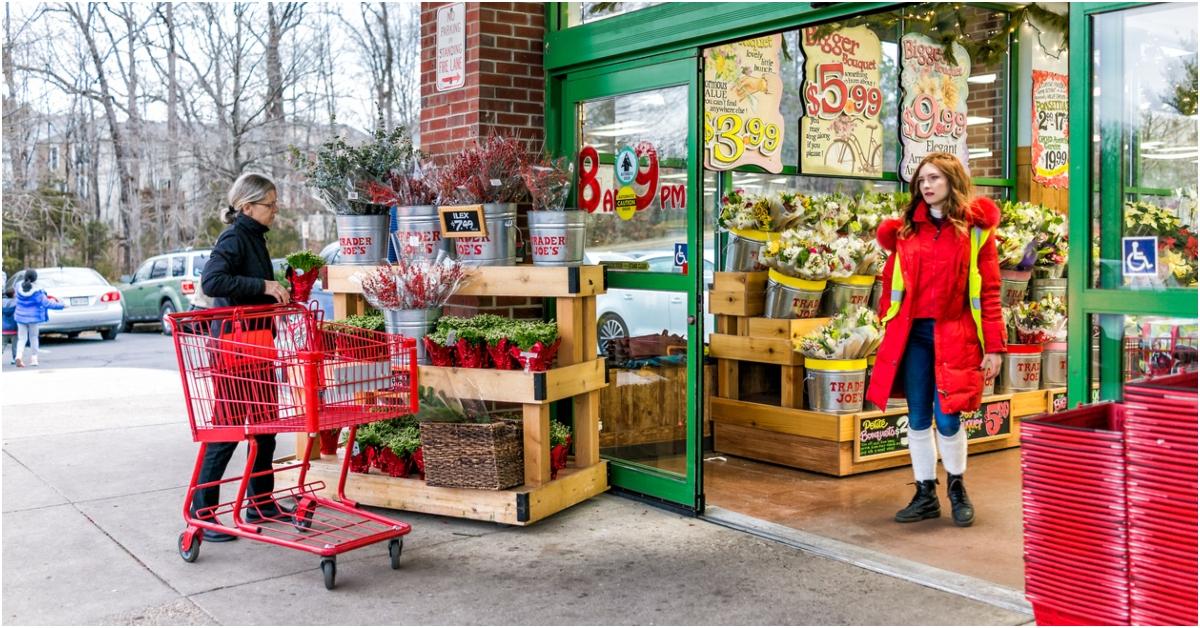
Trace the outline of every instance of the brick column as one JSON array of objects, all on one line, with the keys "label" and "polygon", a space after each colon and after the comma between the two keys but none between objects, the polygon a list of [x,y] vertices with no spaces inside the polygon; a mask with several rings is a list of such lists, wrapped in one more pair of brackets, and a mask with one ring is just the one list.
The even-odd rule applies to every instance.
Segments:
[{"label": "brick column", "polygon": [[466,3],[466,74],[464,87],[440,93],[436,88],[436,31],[437,9],[450,3],[423,2],[421,17],[421,88],[422,106],[420,122],[421,149],[427,154],[440,160],[456,153],[473,141],[504,133],[521,138],[531,151],[540,150],[544,141],[544,74],[543,70],[544,6],[539,3]]},{"label": "brick column", "polygon": [[[508,135],[520,138],[531,153],[540,151],[544,143],[544,87],[543,54],[545,6],[539,3],[465,3],[465,85],[452,91],[438,92],[436,88],[436,43],[437,9],[451,3],[423,1],[421,15],[421,86],[420,149],[439,163],[444,163],[472,142],[494,135]],[[486,312],[514,318],[540,318],[542,314],[541,299],[522,297],[455,297],[445,309],[447,315],[468,316]],[[528,236],[523,207],[518,220],[518,227]]]}]

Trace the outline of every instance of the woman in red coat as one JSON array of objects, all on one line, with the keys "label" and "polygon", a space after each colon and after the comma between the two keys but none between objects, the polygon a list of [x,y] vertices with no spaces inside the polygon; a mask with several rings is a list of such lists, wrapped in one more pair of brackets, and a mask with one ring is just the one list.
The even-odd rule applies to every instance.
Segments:
[{"label": "woman in red coat", "polygon": [[[963,482],[967,452],[966,434],[960,423],[960,413],[979,409],[984,381],[997,375],[1005,347],[1005,330],[1000,309],[998,260],[993,231],[999,221],[999,209],[988,197],[974,197],[971,181],[959,159],[947,153],[932,153],[922,160],[911,183],[912,200],[903,217],[882,222],[877,238],[882,247],[892,252],[885,266],[880,316],[888,319],[866,397],[882,408],[893,391],[903,392],[909,407],[908,443],[917,489],[911,503],[895,515],[896,522],[913,522],[941,516],[936,489],[937,450],[932,425],[936,418],[936,435],[947,476],[947,489],[955,525],[968,526],[974,522],[974,512]],[[973,229],[982,245],[977,250],[977,265],[981,286],[977,303],[978,323],[973,315],[968,283],[971,266]],[[893,280],[897,262],[901,266],[898,278]]]}]

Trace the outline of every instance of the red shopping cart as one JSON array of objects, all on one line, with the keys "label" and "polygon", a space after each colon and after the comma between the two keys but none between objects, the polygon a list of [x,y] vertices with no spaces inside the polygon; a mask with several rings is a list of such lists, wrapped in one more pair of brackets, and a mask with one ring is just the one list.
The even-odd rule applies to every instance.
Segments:
[{"label": "red shopping cart", "polygon": [[[343,457],[335,500],[320,495],[326,483],[305,481],[310,464],[306,455],[297,455],[298,462],[255,473],[251,470],[257,451],[254,435],[303,432],[308,437],[301,452],[310,451],[313,438],[321,430],[349,428],[347,453],[354,447],[356,425],[411,414],[418,409],[416,347],[414,339],[325,322],[317,314],[298,304],[264,306],[219,308],[170,315],[179,366],[193,438],[200,446],[184,506],[185,530],[179,536],[178,549],[183,560],[193,563],[198,557],[203,530],[208,529],[319,555],[326,588],[334,588],[337,554],[387,540],[392,569],[398,569],[404,535],[411,531],[410,525],[362,510],[344,494],[350,456]],[[197,483],[208,443],[246,440],[249,450],[242,476],[202,484]],[[246,495],[251,477],[298,469],[298,482],[269,494]],[[191,512],[195,491],[236,482],[235,499]],[[264,505],[283,499],[294,499],[295,511],[247,522],[242,519],[243,508]]]}]

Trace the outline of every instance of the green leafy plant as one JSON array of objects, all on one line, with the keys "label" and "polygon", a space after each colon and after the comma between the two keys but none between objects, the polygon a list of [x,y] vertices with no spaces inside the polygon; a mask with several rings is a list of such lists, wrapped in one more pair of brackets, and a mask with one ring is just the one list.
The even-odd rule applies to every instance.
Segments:
[{"label": "green leafy plant", "polygon": [[513,321],[518,324],[513,326],[510,338],[522,351],[530,351],[534,345],[540,342],[546,347],[557,339],[558,333],[557,323],[553,320],[548,322],[524,321]]},{"label": "green leafy plant", "polygon": [[431,387],[420,386],[419,391],[419,410],[414,416],[415,421],[420,422],[467,423],[488,423],[492,422],[491,418],[485,413],[468,412],[460,400],[447,396],[443,393]]},{"label": "green leafy plant", "polygon": [[570,438],[572,433],[571,428],[553,419],[550,424],[551,447],[568,444]]},{"label": "green leafy plant", "polygon": [[398,456],[403,457],[411,455],[421,445],[419,427],[415,425],[401,423],[397,420],[388,422],[388,430],[384,437],[384,445]]},{"label": "green leafy plant", "polygon": [[324,259],[315,253],[307,250],[292,253],[286,256],[286,263],[293,269],[302,273],[308,273],[313,270],[319,269],[325,265]]},{"label": "green leafy plant", "polygon": [[336,323],[358,328],[375,331],[385,331],[385,322],[382,314],[374,313],[368,314],[352,315],[342,319],[335,321]]}]

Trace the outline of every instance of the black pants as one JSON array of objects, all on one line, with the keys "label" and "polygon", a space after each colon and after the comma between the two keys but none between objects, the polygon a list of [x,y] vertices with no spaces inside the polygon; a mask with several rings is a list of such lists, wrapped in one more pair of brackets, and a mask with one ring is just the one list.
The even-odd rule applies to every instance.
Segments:
[{"label": "black pants", "polygon": [[[198,480],[198,485],[221,479],[240,441],[208,443]],[[252,467],[253,472],[271,470],[276,442],[275,434],[256,435],[257,453]],[[192,511],[195,512],[200,509],[215,506],[220,503],[220,485],[196,490],[193,497]],[[274,473],[250,478],[247,496],[272,493],[274,489]]]}]

